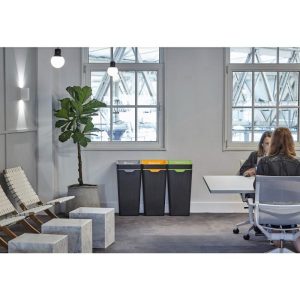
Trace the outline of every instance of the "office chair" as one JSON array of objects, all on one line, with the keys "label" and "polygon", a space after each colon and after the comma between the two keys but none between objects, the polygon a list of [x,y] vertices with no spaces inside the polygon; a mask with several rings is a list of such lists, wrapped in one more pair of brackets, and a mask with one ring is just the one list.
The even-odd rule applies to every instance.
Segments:
[{"label": "office chair", "polygon": [[255,224],[270,241],[280,241],[280,246],[281,247],[269,252],[278,253],[286,253],[291,252],[289,249],[283,248],[283,241],[295,241],[300,235],[300,227],[297,226],[300,224],[300,176],[256,176],[256,188],[254,210]]}]

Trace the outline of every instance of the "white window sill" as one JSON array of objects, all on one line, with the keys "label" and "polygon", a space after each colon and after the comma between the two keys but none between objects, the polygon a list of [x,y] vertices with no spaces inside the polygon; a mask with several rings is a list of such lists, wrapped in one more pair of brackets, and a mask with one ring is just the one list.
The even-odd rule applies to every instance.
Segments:
[{"label": "white window sill", "polygon": [[150,145],[151,142],[147,143],[138,144],[132,145],[132,143],[128,143],[124,142],[116,143],[102,142],[104,143],[98,142],[92,142],[86,147],[81,147],[82,151],[166,151],[166,147],[161,145],[157,143]]}]

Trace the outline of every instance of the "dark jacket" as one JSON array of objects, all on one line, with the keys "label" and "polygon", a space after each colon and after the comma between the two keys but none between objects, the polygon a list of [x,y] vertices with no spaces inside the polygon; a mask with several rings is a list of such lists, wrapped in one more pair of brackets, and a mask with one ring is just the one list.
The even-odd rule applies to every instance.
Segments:
[{"label": "dark jacket", "polygon": [[261,158],[257,167],[256,175],[282,176],[300,176],[300,162],[299,158],[290,158],[282,154],[278,154],[280,155],[272,156],[268,156]]},{"label": "dark jacket", "polygon": [[257,163],[258,155],[258,151],[254,151],[253,153],[252,151],[248,158],[241,167],[239,171],[240,175],[243,175],[245,171],[249,170],[248,169],[256,167]]}]

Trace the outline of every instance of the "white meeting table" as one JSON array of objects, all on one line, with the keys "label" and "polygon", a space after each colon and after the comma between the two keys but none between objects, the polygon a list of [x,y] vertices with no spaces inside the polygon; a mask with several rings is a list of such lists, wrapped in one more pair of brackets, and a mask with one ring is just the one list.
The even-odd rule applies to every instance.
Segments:
[{"label": "white meeting table", "polygon": [[247,177],[235,175],[230,175],[218,176],[220,175],[214,176],[203,176],[203,178],[207,186],[210,193],[225,193],[230,194],[237,193],[242,194],[251,193],[255,193],[255,191],[253,185],[255,177]]},{"label": "white meeting table", "polygon": [[[207,186],[210,193],[216,193],[223,194],[221,193],[230,194],[236,193],[241,194],[243,202],[246,202],[249,206],[248,199],[244,197],[246,193],[255,193],[253,185],[255,177],[247,177],[236,175],[230,175],[226,176],[202,176]],[[233,230],[235,234],[239,233],[239,227],[243,225],[250,224],[251,226],[248,231],[243,237],[245,240],[249,240],[250,237],[249,232],[254,228],[253,209],[249,207],[248,215],[249,215],[248,219],[245,221],[237,224]]]}]

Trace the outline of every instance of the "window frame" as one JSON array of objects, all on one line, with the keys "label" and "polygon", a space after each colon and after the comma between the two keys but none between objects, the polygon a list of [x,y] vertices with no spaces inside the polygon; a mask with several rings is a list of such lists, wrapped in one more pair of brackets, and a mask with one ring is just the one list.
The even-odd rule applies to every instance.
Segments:
[{"label": "window frame", "polygon": [[[233,83],[233,72],[299,72],[300,77],[300,63],[230,63],[230,48],[224,48],[224,64],[225,68],[224,85],[224,118],[223,147],[223,151],[253,151],[257,149],[258,142],[233,142],[232,139],[232,99],[231,99]],[[295,141],[295,147],[297,151],[300,150],[300,99],[299,100],[297,108],[299,108],[298,113],[298,139],[299,141]],[[276,114],[278,114],[278,110],[279,106],[277,101],[276,108]],[[298,87],[298,97],[300,98],[300,84]],[[253,101],[252,103],[252,111],[254,108]],[[289,106],[289,108],[294,108],[294,106]],[[282,108],[286,108],[283,105]]]},{"label": "window frame", "polygon": [[[86,147],[81,150],[112,150],[121,151],[125,150],[132,151],[166,151],[165,140],[165,92],[164,88],[165,84],[164,75],[164,52],[162,48],[159,48],[159,63],[116,63],[119,71],[157,71],[157,105],[152,106],[153,107],[157,108],[157,141],[145,141],[147,142],[139,141],[93,141]],[[81,55],[81,64],[82,70],[81,84],[91,86],[91,72],[106,71],[109,66],[109,63],[89,63],[88,60],[89,48],[82,48]],[[136,104],[129,107],[135,108],[152,107],[149,105],[138,105]],[[135,83],[137,88],[137,80]],[[137,126],[137,119],[136,124]]]}]

